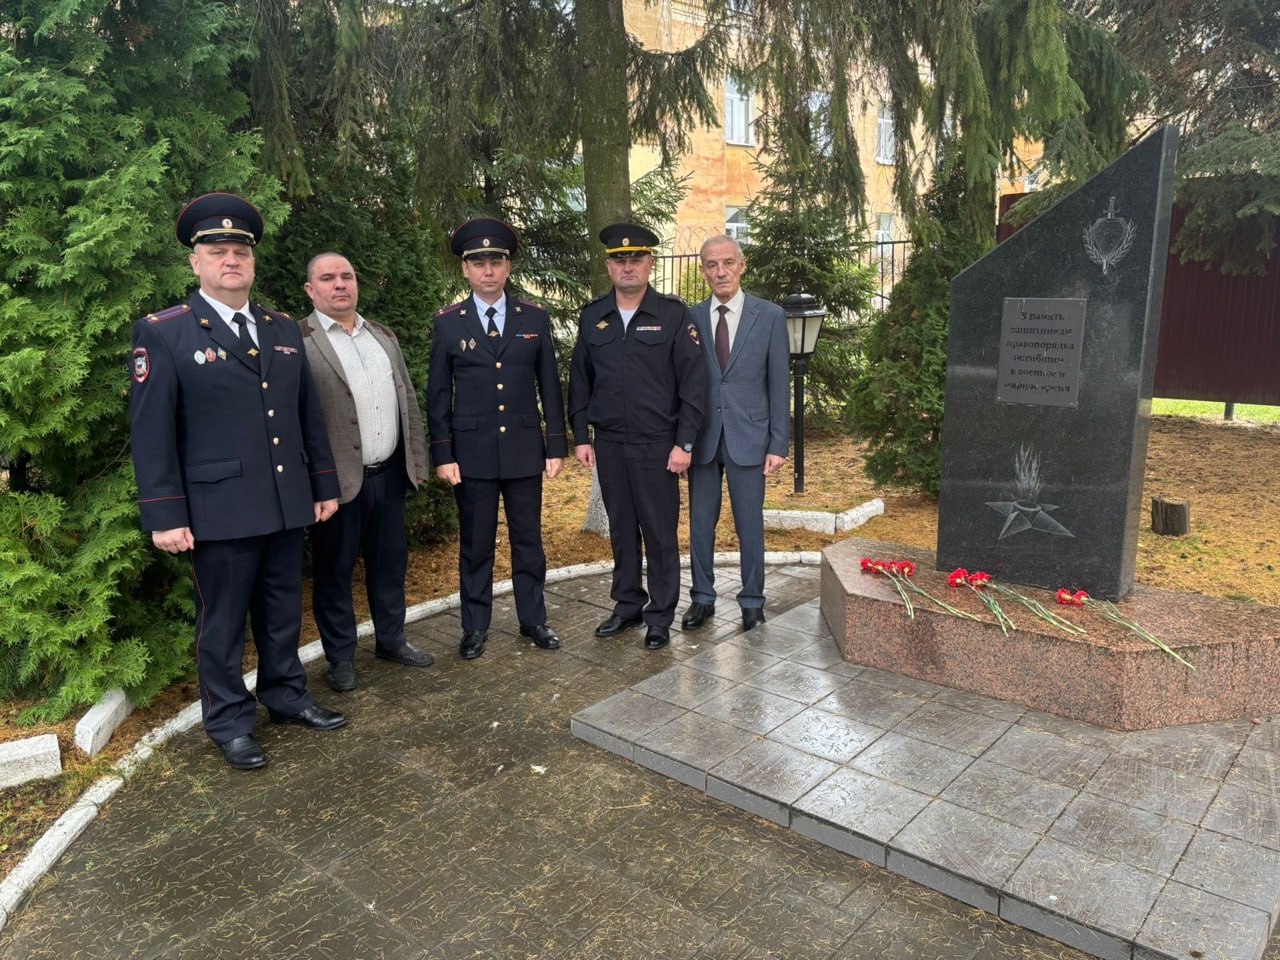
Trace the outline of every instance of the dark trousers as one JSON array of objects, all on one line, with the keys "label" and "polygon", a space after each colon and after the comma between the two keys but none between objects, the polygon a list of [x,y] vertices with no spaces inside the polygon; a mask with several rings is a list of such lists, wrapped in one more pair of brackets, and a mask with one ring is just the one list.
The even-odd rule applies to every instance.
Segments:
[{"label": "dark trousers", "polygon": [[405,580],[407,568],[407,547],[405,521],[406,478],[402,450],[398,450],[379,472],[364,476],[360,492],[328,520],[311,526],[313,578],[313,610],[327,660],[332,663],[355,660],[357,625],[352,598],[352,579],[358,556],[364,559],[366,593],[375,630],[376,648],[390,651],[405,644]]},{"label": "dark trousers", "polygon": [[547,619],[544,595],[546,561],[541,532],[542,473],[527,477],[498,479],[465,478],[453,488],[458,508],[460,536],[459,571],[462,627],[465,632],[488,630],[491,622],[494,565],[499,497],[502,501],[510,540],[513,590],[519,623],[524,626],[541,626]]},{"label": "dark trousers", "polygon": [[[301,590],[303,555],[303,531],[295,529],[262,536],[220,541],[198,540],[192,555],[196,621],[196,656],[204,726],[209,738],[220,744],[253,733],[257,701],[280,714],[294,715],[313,704],[298,651],[301,628]],[[257,700],[250,694],[242,681],[246,614],[250,620],[258,656]]]},{"label": "dark trousers", "polygon": [[716,455],[709,463],[691,465],[688,473],[690,492],[690,550],[692,574],[691,600],[696,603],[715,604],[714,571],[715,533],[721,510],[723,484],[726,477],[735,529],[739,542],[742,589],[736,596],[741,609],[762,608],[764,604],[764,538],[763,507],[766,484],[762,464],[738,465],[728,455],[722,432]]},{"label": "dark trousers", "polygon": [[[630,619],[642,613],[646,625],[667,627],[672,623],[679,593],[680,561],[677,530],[679,507],[678,476],[666,469],[673,444],[669,442],[647,443],[620,443],[598,439],[594,446],[602,496],[609,522],[614,565],[611,595],[616,615]],[[641,584],[641,549],[648,564],[648,593]]]}]

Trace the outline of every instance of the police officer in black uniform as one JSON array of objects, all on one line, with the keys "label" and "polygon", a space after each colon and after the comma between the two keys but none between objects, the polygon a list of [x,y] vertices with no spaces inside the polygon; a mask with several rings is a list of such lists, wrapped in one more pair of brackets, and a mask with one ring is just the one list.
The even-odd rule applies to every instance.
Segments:
[{"label": "police officer in black uniform", "polygon": [[[679,592],[680,559],[677,532],[679,505],[678,478],[685,475],[705,409],[706,367],[696,323],[682,300],[655,292],[648,283],[658,236],[634,223],[617,223],[599,232],[614,289],[583,307],[571,367],[568,413],[575,440],[575,457],[584,466],[596,465],[609,524],[614,566],[612,587],[613,613],[596,628],[596,636],[610,637],[629,627],[646,623],[645,648],[656,651],[667,644]],[[648,593],[641,583],[641,544],[648,562]]]},{"label": "police officer in black uniform", "polygon": [[452,484],[458,506],[460,535],[461,658],[476,659],[483,653],[491,620],[493,576],[499,496],[503,502],[510,538],[513,590],[521,634],[543,649],[558,649],[559,639],[547,622],[544,592],[546,561],[541,532],[542,481],[560,474],[567,451],[564,411],[549,313],[539,305],[507,295],[505,287],[519,240],[512,227],[496,219],[477,218],[460,225],[451,238],[452,251],[462,259],[462,272],[472,289],[472,296],[441,311],[435,318],[431,347],[427,406],[431,457],[439,477]]},{"label": "police officer in black uniform", "polygon": [[[304,527],[334,514],[339,488],[320,403],[316,397],[299,328],[290,318],[248,301],[254,277],[254,246],[264,233],[261,215],[247,200],[218,192],[195,199],[178,215],[177,239],[193,249],[188,259],[201,288],[186,302],[140,319],[132,330],[131,439],[142,525],[159,549],[172,553],[192,552],[198,677],[204,728],[234,769],[255,769],[268,761],[253,735],[257,702],[266,705],[273,721],[329,731],[345,724],[345,716],[318,706],[310,696],[299,656]],[[258,659],[257,701],[246,689],[242,678],[246,615],[251,620]]]}]

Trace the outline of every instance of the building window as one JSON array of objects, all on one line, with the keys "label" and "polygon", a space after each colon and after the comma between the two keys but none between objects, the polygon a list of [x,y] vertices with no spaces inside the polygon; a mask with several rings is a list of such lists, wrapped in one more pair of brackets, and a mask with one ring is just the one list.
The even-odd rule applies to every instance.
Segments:
[{"label": "building window", "polygon": [[831,157],[833,140],[831,128],[830,107],[830,94],[816,91],[809,94],[810,130],[815,153],[821,157]]},{"label": "building window", "polygon": [[725,83],[725,113],[724,120],[725,138],[727,143],[754,146],[754,137],[752,107],[752,96],[750,90],[740,90],[733,77],[727,77]]},{"label": "building window", "polygon": [[1028,170],[1023,180],[1025,192],[1030,193],[1040,189],[1043,183],[1043,173],[1039,167],[1035,167]]},{"label": "building window", "polygon": [[749,242],[749,227],[746,208],[736,207],[725,207],[725,234],[738,241],[741,246]]},{"label": "building window", "polygon": [[895,161],[896,143],[891,105],[886,101],[881,100],[877,114],[877,143],[875,157],[875,161],[880,164],[892,165]]},{"label": "building window", "polygon": [[875,233],[876,255],[882,258],[888,258],[892,256],[894,236],[894,217],[892,213],[878,213],[877,218],[877,227]]}]

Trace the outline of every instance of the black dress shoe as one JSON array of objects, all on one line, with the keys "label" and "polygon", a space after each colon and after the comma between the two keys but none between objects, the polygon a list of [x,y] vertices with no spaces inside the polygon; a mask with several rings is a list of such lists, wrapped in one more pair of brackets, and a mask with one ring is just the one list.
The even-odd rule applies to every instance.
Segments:
[{"label": "black dress shoe", "polygon": [[421,650],[407,642],[393,649],[384,649],[375,647],[375,659],[394,662],[405,666],[418,667],[424,667],[432,665],[435,661],[433,655],[427,651]]},{"label": "black dress shoe", "polygon": [[602,638],[614,636],[623,630],[643,624],[640,614],[630,618],[624,618],[615,613],[599,624],[595,630],[595,635]]},{"label": "black dress shoe", "polygon": [[748,631],[764,623],[766,619],[762,608],[744,608],[742,612],[743,631]]},{"label": "black dress shoe", "polygon": [[281,724],[294,724],[301,725],[313,730],[335,730],[345,725],[347,721],[343,714],[313,704],[300,712],[292,715],[282,714],[269,710],[269,714],[273,722]]},{"label": "black dress shoe", "polygon": [[331,663],[326,675],[326,681],[329,687],[336,692],[347,692],[355,689],[357,685],[354,663],[350,660]]},{"label": "black dress shoe", "polygon": [[478,658],[483,654],[487,636],[487,631],[466,631],[460,644],[459,652],[462,659],[471,660]]},{"label": "black dress shoe", "polygon": [[558,636],[547,624],[535,626],[529,626],[521,625],[520,630],[521,635],[532,639],[535,645],[543,649],[552,650],[559,649],[560,645]]},{"label": "black dress shoe", "polygon": [[714,613],[715,605],[698,602],[692,602],[682,617],[682,629],[691,631],[702,628]]},{"label": "black dress shoe", "polygon": [[252,735],[245,735],[218,745],[226,761],[233,769],[242,770],[251,770],[263,767],[268,764],[268,758]]},{"label": "black dress shoe", "polygon": [[644,646],[648,650],[657,650],[669,644],[670,640],[670,632],[668,627],[656,626],[651,625],[647,628]]}]

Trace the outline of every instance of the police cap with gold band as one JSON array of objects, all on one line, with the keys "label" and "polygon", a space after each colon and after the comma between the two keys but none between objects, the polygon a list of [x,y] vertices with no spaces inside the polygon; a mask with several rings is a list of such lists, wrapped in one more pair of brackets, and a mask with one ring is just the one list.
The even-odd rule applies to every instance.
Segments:
[{"label": "police cap with gold band", "polygon": [[234,194],[215,192],[196,198],[186,205],[177,218],[175,231],[180,242],[190,247],[198,243],[214,243],[237,242],[253,246],[261,240],[264,230],[263,217],[251,203]]},{"label": "police cap with gold band", "polygon": [[660,242],[658,236],[648,229],[638,224],[625,222],[606,225],[599,233],[599,240],[604,244],[606,257],[613,259],[637,259],[646,255],[651,255]]},{"label": "police cap with gold band", "polygon": [[465,222],[455,230],[451,238],[451,251],[465,261],[484,259],[510,259],[514,257],[519,244],[518,234],[507,224],[494,218],[474,218]]}]

